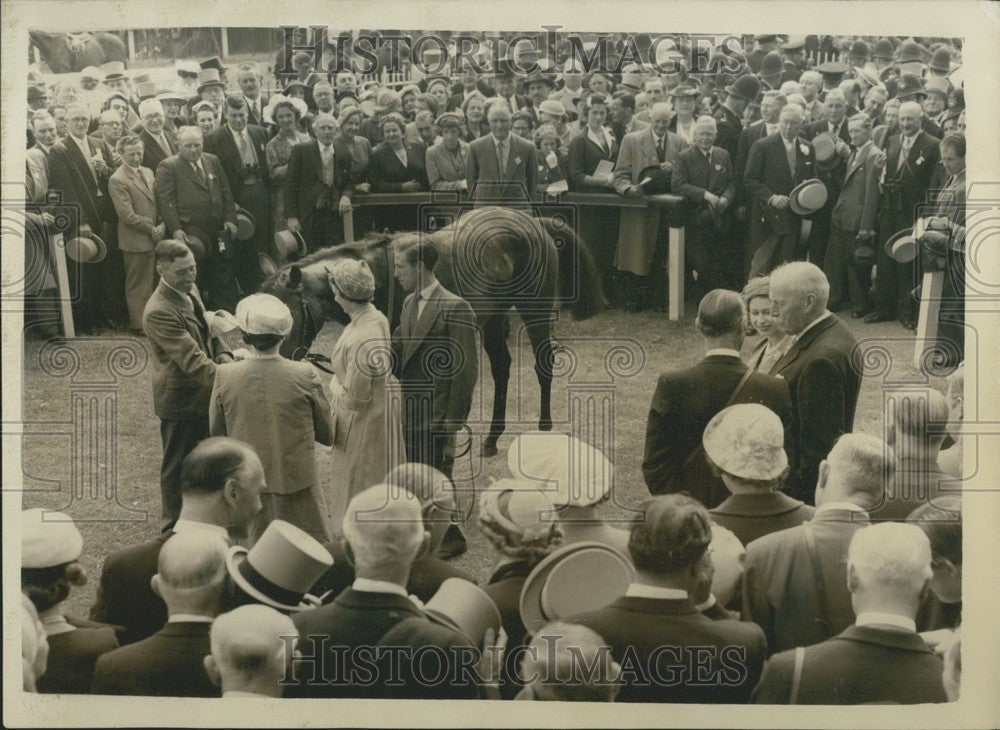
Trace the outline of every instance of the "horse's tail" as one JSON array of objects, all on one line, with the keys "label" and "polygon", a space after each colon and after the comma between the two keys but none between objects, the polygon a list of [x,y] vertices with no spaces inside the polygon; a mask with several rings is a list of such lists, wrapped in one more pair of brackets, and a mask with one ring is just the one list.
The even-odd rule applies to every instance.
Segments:
[{"label": "horse's tail", "polygon": [[569,307],[574,320],[581,320],[589,318],[606,308],[608,304],[603,287],[602,278],[588,248],[572,228],[567,226],[564,220],[549,218],[541,218],[545,229],[555,242],[558,253],[559,291],[561,299]]}]

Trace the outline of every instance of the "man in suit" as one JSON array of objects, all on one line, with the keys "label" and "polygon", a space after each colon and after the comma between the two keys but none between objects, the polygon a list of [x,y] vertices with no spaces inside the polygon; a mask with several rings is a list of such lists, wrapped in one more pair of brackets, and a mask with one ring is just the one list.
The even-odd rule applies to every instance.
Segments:
[{"label": "man in suit", "polygon": [[199,289],[205,292],[207,302],[212,308],[233,311],[240,292],[231,264],[233,242],[232,237],[236,232],[235,207],[229,183],[217,156],[203,152],[203,134],[196,127],[183,127],[178,134],[179,154],[161,162],[156,171],[155,190],[158,210],[171,238],[187,244],[189,235],[199,240],[204,248],[196,252],[202,259],[199,274]]},{"label": "man in suit", "polygon": [[877,251],[875,290],[875,310],[864,320],[869,323],[889,321],[897,318],[907,329],[915,329],[916,321],[915,304],[911,292],[918,283],[917,262],[898,263],[886,253],[884,243],[895,233],[913,227],[919,204],[925,203],[933,174],[939,160],[939,141],[920,128],[923,112],[917,102],[904,102],[900,107],[898,121],[900,134],[889,137],[880,185],[882,191],[879,245]]},{"label": "man in suit", "polygon": [[714,288],[726,286],[737,287],[743,273],[726,264],[741,259],[742,252],[731,238],[731,211],[736,194],[735,178],[728,152],[713,145],[717,134],[717,121],[708,115],[697,118],[693,133],[693,144],[678,154],[672,173],[671,191],[687,198],[695,207],[696,211],[688,221],[685,264],[689,274],[697,270],[697,280],[693,289],[697,298]]},{"label": "man in suit", "polygon": [[704,429],[718,412],[732,403],[760,403],[778,414],[785,425],[787,433],[791,434],[792,412],[788,386],[783,380],[761,373],[752,373],[744,380],[749,370],[738,355],[745,335],[745,307],[738,293],[721,289],[710,292],[700,302],[696,324],[705,341],[706,357],[698,364],[682,370],[664,373],[660,376],[651,403],[647,423],[645,452],[642,467],[646,484],[652,495],[685,491],[710,508],[718,506],[729,494],[722,480],[710,470],[701,445]]},{"label": "man in suit", "polygon": [[826,308],[830,287],[821,269],[808,262],[792,262],[772,271],[770,283],[771,313],[779,328],[794,339],[787,351],[771,368],[770,375],[780,375],[788,382],[794,413],[797,453],[793,460],[786,493],[810,504],[820,461],[825,458],[839,436],[852,431],[862,374],[856,360],[857,341],[846,325]]},{"label": "man in suit", "polygon": [[781,109],[778,133],[755,142],[751,147],[744,175],[744,187],[750,206],[751,244],[747,251],[749,278],[765,273],[780,263],[805,258],[805,250],[800,240],[801,220],[789,207],[789,193],[802,181],[816,177],[812,144],[798,137],[805,115],[796,104]]},{"label": "man in suit", "polygon": [[487,117],[491,133],[470,143],[467,165],[467,185],[470,197],[478,205],[502,205],[523,204],[530,201],[536,186],[537,167],[535,146],[530,142],[510,133],[511,125],[511,112],[502,104],[496,103],[491,106]]},{"label": "man in suit", "polygon": [[738,155],[738,145],[740,135],[744,127],[742,119],[747,107],[752,104],[757,104],[761,85],[756,76],[746,75],[741,77],[725,89],[724,98],[715,110],[714,115],[718,124],[717,144],[728,152],[731,159],[735,160]]},{"label": "man in suit", "polygon": [[884,485],[894,471],[893,452],[882,440],[866,434],[850,433],[841,437],[821,465],[815,489],[816,512],[810,521],[795,527],[771,533],[749,543],[744,563],[742,617],[761,626],[766,634],[769,653],[815,644],[834,636],[852,623],[855,618],[844,579],[843,566],[849,543],[855,532],[870,523],[869,513],[883,498]]},{"label": "man in suit", "polygon": [[177,154],[177,148],[176,141],[172,141],[166,132],[165,123],[166,118],[162,103],[156,99],[147,99],[139,104],[139,112],[142,128],[139,135],[144,147],[144,155],[142,161],[142,166],[155,173],[160,162],[167,158]]},{"label": "man in suit", "polygon": [[847,555],[847,585],[856,618],[842,633],[819,644],[772,656],[753,695],[753,702],[760,704],[919,704],[947,702],[942,679],[943,663],[917,632],[914,619],[932,576],[930,544],[925,534],[915,525],[884,524],[865,527],[854,533]]},{"label": "man in suit", "polygon": [[143,312],[156,284],[154,245],[164,238],[166,227],[160,220],[155,201],[153,172],[141,164],[145,157],[143,141],[133,133],[120,138],[118,146],[123,163],[109,178],[109,192],[118,216],[118,245],[123,257],[125,270],[125,296],[131,327],[134,331],[141,331]]},{"label": "man in suit", "polygon": [[860,244],[873,245],[880,194],[878,182],[879,172],[879,151],[871,140],[872,120],[867,114],[859,114],[849,120],[848,129],[853,148],[847,160],[839,196],[834,202],[831,218],[831,233],[823,267],[830,284],[830,311],[837,311],[843,303],[850,302],[853,317],[858,318],[864,315],[868,307],[868,272],[861,270],[854,260],[854,253]]},{"label": "man in suit", "polygon": [[[450,478],[452,471],[457,432],[467,419],[477,378],[476,322],[474,313],[467,302],[444,288],[433,274],[439,254],[430,241],[416,236],[405,242],[398,241],[394,257],[395,275],[404,290],[410,292],[403,304],[400,321],[392,335],[393,369],[402,386],[406,460],[430,464]],[[448,349],[448,372],[430,372],[427,365],[435,358],[430,354],[444,346]]]},{"label": "man in suit", "polygon": [[35,137],[35,144],[30,147],[26,156],[27,170],[29,185],[27,199],[36,202],[44,202],[49,188],[49,164],[48,160],[51,149],[57,142],[56,126],[54,118],[45,110],[33,113],[31,124]]},{"label": "man in suit", "polygon": [[161,422],[160,428],[163,448],[160,482],[163,519],[166,527],[176,518],[180,507],[179,474],[184,459],[194,446],[209,435],[208,407],[217,364],[232,361],[232,356],[212,333],[205,317],[205,309],[194,282],[197,275],[195,259],[188,247],[176,240],[165,239],[156,244],[154,255],[160,281],[146,305],[142,319],[144,332],[151,342],[154,368],[152,381],[154,409]]},{"label": "man in suit", "polygon": [[764,92],[760,104],[761,119],[751,124],[740,133],[735,161],[736,170],[741,180],[749,155],[750,149],[755,142],[778,132],[778,124],[781,111],[787,104],[787,98],[782,92],[772,89]]},{"label": "man in suit", "polygon": [[517,76],[514,69],[509,61],[503,60],[497,66],[495,71],[494,86],[497,97],[505,101],[511,113],[521,110],[527,110],[530,106],[528,99],[520,94],[516,93],[516,86]]},{"label": "man in suit", "polygon": [[205,668],[211,681],[221,689],[222,697],[282,697],[284,688],[282,682],[289,674],[289,646],[293,647],[299,635],[290,617],[266,605],[253,604],[240,606],[220,615],[213,621],[210,632],[211,653],[204,658]]},{"label": "man in suit", "polygon": [[163,544],[157,559],[157,572],[151,579],[152,588],[166,603],[168,616],[165,625],[152,636],[102,655],[96,664],[91,692],[101,695],[161,696],[171,697],[217,697],[220,691],[209,678],[204,665],[204,657],[210,653],[209,629],[219,609],[225,583],[227,542],[220,536],[204,530],[192,530],[173,536]]},{"label": "man in suit", "polygon": [[831,232],[831,217],[833,208],[837,201],[845,177],[847,161],[851,151],[851,139],[847,117],[848,105],[843,92],[839,89],[829,91],[825,98],[826,118],[806,125],[803,130],[803,136],[811,141],[820,134],[829,133],[836,139],[834,155],[825,166],[817,165],[817,177],[824,182],[827,189],[827,199],[824,205],[810,216],[812,223],[808,239],[808,259],[821,266],[824,262]]},{"label": "man in suit", "polygon": [[204,137],[205,150],[218,158],[230,187],[235,203],[254,217],[254,233],[248,240],[233,240],[233,270],[244,294],[257,290],[261,277],[258,254],[267,250],[267,239],[272,233],[270,210],[270,178],[265,149],[268,134],[262,127],[248,124],[248,106],[242,96],[228,96],[224,106],[225,124]]},{"label": "man in suit", "polygon": [[338,127],[335,118],[325,114],[318,114],[313,121],[313,129],[317,140],[293,146],[286,173],[284,201],[288,230],[303,232],[310,251],[335,243],[342,242],[344,237],[342,215],[350,209],[353,190],[351,175],[351,160],[345,148],[335,148],[334,139]]},{"label": "man in suit", "polygon": [[807,119],[812,123],[826,119],[826,109],[824,103],[820,100],[819,95],[823,87],[823,77],[818,71],[811,69],[802,73],[799,79],[802,95],[806,102],[805,110]]},{"label": "man in suit", "polygon": [[611,128],[616,140],[620,146],[625,134],[648,128],[649,124],[635,118],[635,96],[625,91],[616,91],[613,95],[609,107],[609,112],[611,119]]},{"label": "man in suit", "polygon": [[241,91],[241,95],[246,104],[248,116],[248,125],[263,127],[266,123],[263,119],[263,110],[268,106],[269,97],[261,92],[261,77],[254,63],[245,63],[238,68],[237,81]]},{"label": "man in suit", "polygon": [[633,525],[628,548],[637,572],[625,595],[602,608],[565,619],[588,627],[606,640],[614,660],[624,668],[618,702],[659,702],[740,703],[747,701],[761,671],[766,647],[764,635],[758,626],[729,618],[711,619],[700,612],[696,603],[706,595],[711,582],[712,560],[708,549],[712,538],[711,522],[706,508],[686,495],[677,494],[654,497],[645,504],[645,519]]},{"label": "man in suit", "polygon": [[263,468],[258,457],[247,445],[229,438],[218,437],[205,440],[195,447],[184,461],[180,475],[181,507],[179,516],[172,529],[145,543],[112,552],[105,558],[95,601],[90,613],[92,619],[120,627],[118,637],[122,645],[134,643],[150,636],[163,627],[167,617],[166,607],[161,597],[152,591],[150,580],[157,571],[157,562],[161,549],[170,537],[188,532],[206,532],[223,540],[242,539],[247,533],[250,523],[260,508],[260,493],[265,484]]},{"label": "man in suit", "polygon": [[[419,499],[405,490],[394,492],[380,483],[353,497],[342,525],[346,552],[353,557],[355,576],[352,586],[344,590],[331,604],[294,614],[293,620],[300,635],[301,660],[296,665],[296,682],[285,691],[288,696],[315,698],[347,697],[377,699],[475,699],[477,686],[457,672],[457,662],[475,657],[475,649],[459,632],[431,620],[407,596],[405,588],[413,561],[430,538],[424,528]],[[417,660],[430,651],[446,672],[427,673]]]}]

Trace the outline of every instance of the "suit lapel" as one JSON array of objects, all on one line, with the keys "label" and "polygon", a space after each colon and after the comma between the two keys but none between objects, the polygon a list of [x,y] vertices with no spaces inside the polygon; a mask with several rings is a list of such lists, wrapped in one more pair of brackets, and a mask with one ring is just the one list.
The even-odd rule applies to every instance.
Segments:
[{"label": "suit lapel", "polygon": [[823,332],[836,324],[836,316],[831,314],[822,321],[817,323],[801,336],[772,367],[769,374],[773,375],[777,375],[797,358],[801,351],[807,347],[811,342]]},{"label": "suit lapel", "polygon": [[322,159],[321,159],[319,143],[315,141],[310,142],[306,153],[309,163],[312,167],[317,178],[321,181],[323,181]]},{"label": "suit lapel", "polygon": [[429,331],[436,318],[441,306],[441,285],[439,284],[432,295],[427,301],[422,311],[417,318],[415,327],[411,335],[415,342],[423,339]]},{"label": "suit lapel", "polygon": [[[207,180],[203,180],[199,174],[192,166],[190,162],[182,158],[178,158],[178,163],[184,171],[185,175],[196,184],[207,190],[208,188]],[[208,166],[204,157],[202,157],[201,161],[207,177],[208,173]]]},{"label": "suit lapel", "polygon": [[152,186],[152,182],[145,176],[144,172],[145,168],[140,167],[138,170],[134,171],[130,168],[127,169],[127,173],[132,179],[134,186],[145,196],[152,201],[154,197]]}]

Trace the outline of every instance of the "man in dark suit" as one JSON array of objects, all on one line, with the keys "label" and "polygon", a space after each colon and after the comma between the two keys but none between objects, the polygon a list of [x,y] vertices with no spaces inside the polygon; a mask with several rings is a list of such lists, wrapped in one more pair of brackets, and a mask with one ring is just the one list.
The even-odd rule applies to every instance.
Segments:
[{"label": "man in dark suit", "polygon": [[517,75],[510,61],[503,60],[495,68],[494,84],[495,94],[499,99],[506,101],[511,113],[530,108],[529,100],[524,96],[516,92]]},{"label": "man in dark suit", "polygon": [[92,686],[93,694],[112,695],[186,697],[217,697],[220,693],[205,671],[204,658],[210,653],[209,630],[219,608],[226,577],[225,563],[228,544],[222,537],[205,530],[184,531],[167,540],[158,554],[157,572],[152,579],[152,588],[166,603],[168,616],[166,625],[150,637],[104,654],[96,664]]},{"label": "man in dark suit", "polygon": [[144,145],[144,153],[142,161],[142,166],[155,173],[160,162],[167,158],[177,154],[177,143],[167,135],[165,127],[166,118],[162,103],[156,99],[146,99],[139,104],[139,114],[141,121],[141,129],[139,136]]},{"label": "man in dark suit", "polygon": [[163,520],[167,525],[175,519],[180,507],[179,474],[183,460],[195,445],[209,435],[208,409],[217,363],[233,361],[221,340],[213,336],[205,317],[205,309],[194,283],[197,268],[193,254],[186,246],[172,239],[165,239],[156,244],[154,255],[160,280],[143,311],[143,331],[150,340],[154,366],[152,382],[154,409],[161,422],[163,453],[160,480]]},{"label": "man in dark suit", "polygon": [[267,241],[272,233],[270,209],[270,178],[265,149],[267,134],[263,127],[248,124],[248,109],[245,99],[239,96],[228,96],[224,108],[225,124],[207,135],[204,140],[205,150],[217,157],[227,178],[235,203],[252,215],[255,223],[253,236],[246,240],[233,240],[233,269],[242,290],[246,295],[257,290],[261,277],[258,254],[267,250]]},{"label": "man in dark suit", "polygon": [[718,124],[717,144],[728,152],[732,161],[737,158],[739,138],[743,128],[743,115],[748,105],[758,103],[758,97],[760,93],[760,81],[754,75],[746,75],[741,77],[725,89],[724,97],[713,114]]},{"label": "man in dark suit", "polygon": [[319,114],[312,120],[316,141],[293,146],[289,161],[285,181],[285,213],[289,230],[303,232],[310,251],[344,241],[342,214],[350,210],[353,191],[350,156],[346,149],[333,146],[338,124],[334,118],[325,114]]},{"label": "man in dark suit", "polygon": [[885,524],[865,527],[854,533],[847,555],[847,583],[857,620],[837,636],[807,649],[792,650],[773,656],[767,665],[752,700],[759,704],[919,704],[947,702],[942,679],[943,663],[916,631],[914,619],[932,575],[930,543],[920,528],[914,525]]},{"label": "man in dark suit", "polygon": [[761,118],[743,129],[739,136],[737,151],[734,161],[737,174],[742,178],[752,145],[759,140],[777,133],[780,114],[781,110],[787,105],[787,98],[782,92],[772,89],[763,92],[760,104]]},{"label": "man in dark suit", "polygon": [[852,431],[862,374],[855,351],[858,342],[847,326],[826,308],[830,286],[820,268],[808,262],[792,262],[772,271],[770,284],[771,312],[781,330],[795,339],[787,351],[771,368],[770,374],[783,377],[789,384],[794,414],[797,453],[793,460],[786,493],[811,504],[820,461],[825,458],[839,436]]},{"label": "man in dark suit", "polygon": [[[424,529],[419,499],[405,490],[393,493],[382,483],[353,497],[342,525],[348,553],[353,557],[355,576],[352,586],[343,591],[333,603],[292,616],[301,638],[298,647],[302,657],[296,665],[296,683],[286,689],[286,696],[317,698],[346,697],[379,699],[475,699],[477,686],[463,678],[454,662],[474,663],[475,649],[459,632],[431,620],[407,596],[405,588],[413,561],[430,538]],[[431,673],[416,661],[429,651],[446,671]]]},{"label": "man in dark suit", "polygon": [[866,318],[865,322],[880,322],[898,319],[906,328],[915,329],[916,320],[915,303],[911,293],[918,283],[918,259],[909,263],[898,263],[886,253],[884,243],[895,233],[912,227],[920,205],[926,202],[931,180],[939,160],[939,141],[920,128],[923,111],[916,102],[904,102],[900,107],[898,119],[900,134],[889,138],[881,181],[882,194],[879,244],[877,248],[875,291],[875,311]]},{"label": "man in dark suit", "polygon": [[803,136],[811,141],[818,135],[826,133],[832,134],[836,139],[834,155],[825,165],[817,165],[816,176],[823,181],[827,189],[827,199],[824,205],[809,217],[812,223],[808,239],[808,259],[820,265],[824,262],[831,232],[831,217],[833,208],[837,201],[845,177],[847,162],[851,149],[851,140],[847,115],[848,105],[843,93],[839,88],[828,92],[825,98],[826,118],[806,125],[803,130]]},{"label": "man in dark suit", "polygon": [[613,659],[625,669],[618,702],[661,702],[728,703],[746,702],[762,668],[766,646],[763,633],[758,626],[728,618],[714,620],[701,613],[695,605],[708,594],[713,564],[708,548],[713,536],[708,511],[692,498],[682,495],[663,495],[646,502],[645,519],[633,525],[628,548],[637,573],[626,594],[605,607],[565,619],[592,629],[610,645]]},{"label": "man in dark suit", "polygon": [[[411,293],[404,301],[399,323],[392,336],[393,363],[394,373],[402,385],[406,460],[430,464],[447,476],[451,477],[457,432],[467,419],[477,378],[476,320],[473,311],[466,301],[445,289],[433,274],[438,258],[437,251],[429,241],[414,237],[408,246],[397,246],[394,259],[395,275],[403,289]],[[434,357],[431,353],[444,347],[448,350],[448,372],[430,372],[428,366]]]},{"label": "man in dark suit", "polygon": [[647,423],[645,452],[642,467],[647,487],[652,495],[685,491],[711,509],[728,497],[726,486],[710,469],[701,446],[704,429],[717,413],[732,403],[760,403],[780,415],[787,430],[791,434],[792,410],[788,387],[781,379],[753,371],[747,378],[748,368],[738,356],[745,334],[745,308],[739,294],[726,290],[713,290],[700,302],[696,324],[705,339],[706,357],[695,366],[661,375],[651,402]]},{"label": "man in dark suit", "polygon": [[511,123],[511,113],[503,104],[495,103],[489,108],[488,119],[491,133],[470,143],[467,166],[467,185],[470,197],[477,205],[490,204],[515,204],[529,201],[536,187],[537,164],[535,145],[510,133]]},{"label": "man in dark suit", "polygon": [[821,466],[815,492],[817,508],[812,520],[799,526],[771,533],[749,543],[744,563],[742,599],[744,620],[752,621],[764,629],[769,653],[818,643],[835,635],[854,622],[849,592],[844,581],[843,564],[851,538],[856,531],[870,523],[868,511],[881,501],[885,482],[893,473],[892,450],[881,440],[867,434],[853,433],[842,436]]},{"label": "man in dark suit", "polygon": [[187,244],[189,235],[199,240],[205,250],[196,250],[196,255],[201,259],[198,284],[211,308],[233,311],[240,296],[239,287],[232,269],[232,236],[237,232],[235,207],[229,183],[217,156],[203,152],[203,134],[196,127],[183,127],[178,134],[179,154],[162,161],[157,168],[155,188],[158,210],[171,238]]},{"label": "man in dark suit", "polygon": [[812,144],[798,137],[805,116],[799,107],[792,105],[782,109],[779,119],[779,132],[756,142],[751,147],[744,175],[744,187],[750,206],[751,244],[747,252],[750,278],[769,271],[782,262],[805,258],[805,250],[800,240],[801,220],[789,207],[789,193],[802,181],[816,177]]},{"label": "man in dark suit", "polygon": [[269,97],[261,92],[261,77],[254,63],[245,63],[238,68],[237,79],[242,97],[246,104],[248,115],[248,125],[263,127],[266,123],[263,119],[263,111],[268,105]]},{"label": "man in dark suit", "polygon": [[260,493],[264,486],[263,468],[256,454],[244,444],[233,439],[219,437],[205,440],[195,447],[185,460],[179,476],[182,503],[179,517],[171,530],[146,543],[112,552],[105,558],[95,603],[90,613],[92,619],[120,627],[118,634],[120,643],[126,645],[147,638],[163,627],[167,617],[166,607],[161,597],[153,592],[150,580],[156,572],[160,550],[171,536],[190,531],[208,532],[224,540],[243,537],[260,507]]}]

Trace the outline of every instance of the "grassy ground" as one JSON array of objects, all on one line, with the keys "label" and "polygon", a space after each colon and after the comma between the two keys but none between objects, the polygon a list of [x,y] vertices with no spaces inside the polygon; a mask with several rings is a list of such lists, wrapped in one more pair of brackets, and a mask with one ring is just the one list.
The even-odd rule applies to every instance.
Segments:
[{"label": "grassy ground", "polygon": [[[93,580],[74,591],[69,600],[70,615],[84,617],[93,601],[101,563],[107,552],[149,539],[156,533],[160,507],[158,473],[161,453],[157,419],[153,414],[150,381],[152,366],[145,359],[145,340],[111,334],[102,338],[86,338],[71,342],[80,364],[75,374],[68,374],[66,352],[31,341],[25,346],[23,415],[26,423],[23,442],[24,506],[64,509],[78,522],[85,540],[84,564]],[[604,507],[610,516],[647,496],[640,469],[647,410],[658,372],[694,363],[701,357],[701,344],[690,313],[682,322],[670,322],[665,314],[646,312],[634,315],[611,309],[590,320],[575,323],[566,316],[556,327],[557,336],[566,349],[559,357],[552,403],[556,429],[570,428],[607,450],[616,465],[615,499]],[[456,464],[455,477],[465,509],[473,516],[465,530],[471,547],[458,563],[485,581],[493,567],[494,555],[474,528],[475,495],[493,479],[509,476],[504,454],[514,435],[537,427],[538,386],[533,373],[531,351],[515,317],[510,342],[514,364],[508,408],[508,430],[500,440],[500,456],[482,461],[474,450]],[[865,325],[846,319],[871,356],[865,363],[879,372],[864,379],[855,424],[856,430],[882,433],[882,382],[920,379],[912,365],[912,337],[897,324]],[[470,422],[474,429],[486,429],[492,404],[492,383],[487,362],[483,359]],[[329,353],[339,333],[338,325],[328,324],[313,347],[317,351]],[[73,453],[71,415],[74,411],[91,420],[79,432],[81,440]],[[124,344],[140,354],[133,364],[109,354]],[[129,374],[110,383],[109,361]],[[328,479],[326,454],[318,454],[320,475]],[[599,428],[601,421],[613,424],[611,429]],[[881,362],[892,363],[882,373]]]}]

